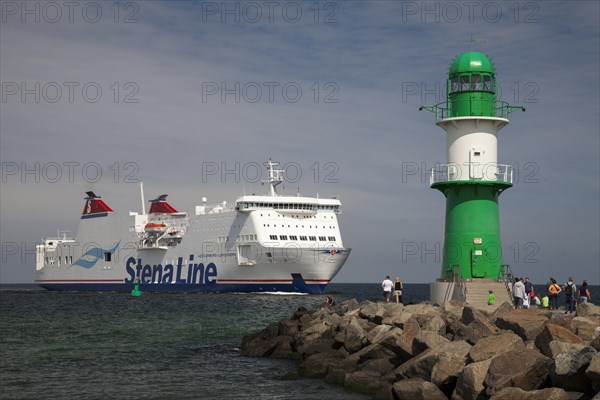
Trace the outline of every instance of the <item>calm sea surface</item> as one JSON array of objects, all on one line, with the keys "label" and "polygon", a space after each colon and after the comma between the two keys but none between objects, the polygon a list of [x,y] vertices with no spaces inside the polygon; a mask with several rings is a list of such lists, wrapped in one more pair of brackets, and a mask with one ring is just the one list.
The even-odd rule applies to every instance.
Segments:
[{"label": "calm sea surface", "polygon": [[[286,381],[277,378],[296,369],[292,361],[242,357],[240,351],[242,335],[264,328],[268,324],[291,316],[299,306],[316,307],[324,301],[325,295],[237,294],[145,294],[137,298],[128,294],[106,293],[50,292],[31,285],[2,285],[0,291],[0,398],[21,399],[55,398],[188,399],[365,399],[369,398],[317,380]],[[331,284],[327,289],[338,302],[347,299],[382,301],[379,284]],[[404,302],[419,302],[429,300],[428,284],[405,284]],[[591,287],[593,296],[599,293],[597,287]]]}]

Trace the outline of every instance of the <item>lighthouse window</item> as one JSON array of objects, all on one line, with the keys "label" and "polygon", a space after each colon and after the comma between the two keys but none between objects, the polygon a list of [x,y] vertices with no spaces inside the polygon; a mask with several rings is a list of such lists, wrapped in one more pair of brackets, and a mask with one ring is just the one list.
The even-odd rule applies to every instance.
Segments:
[{"label": "lighthouse window", "polygon": [[493,91],[493,81],[491,77],[489,76],[483,76],[483,90],[489,91]]},{"label": "lighthouse window", "polygon": [[482,154],[478,151],[475,151],[474,154],[474,156],[479,156]]},{"label": "lighthouse window", "polygon": [[111,253],[109,252],[104,252],[104,261],[109,262],[111,261]]},{"label": "lighthouse window", "polygon": [[469,90],[469,76],[467,75],[463,76],[460,76],[460,90],[462,91]]},{"label": "lighthouse window", "polygon": [[450,81],[450,90],[451,92],[455,92],[458,91],[458,78],[456,77],[452,77]]},{"label": "lighthouse window", "polygon": [[471,80],[471,86],[473,90],[481,90],[481,76],[479,75],[472,75]]}]

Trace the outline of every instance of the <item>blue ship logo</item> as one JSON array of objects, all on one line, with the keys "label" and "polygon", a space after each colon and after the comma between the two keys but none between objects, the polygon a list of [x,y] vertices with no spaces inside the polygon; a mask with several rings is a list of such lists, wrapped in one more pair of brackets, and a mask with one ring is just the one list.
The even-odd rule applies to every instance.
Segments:
[{"label": "blue ship logo", "polygon": [[82,267],[86,269],[91,269],[100,259],[104,257],[104,253],[114,254],[120,242],[119,240],[113,247],[107,250],[99,247],[95,247],[91,248],[70,266],[69,268],[76,265]]}]

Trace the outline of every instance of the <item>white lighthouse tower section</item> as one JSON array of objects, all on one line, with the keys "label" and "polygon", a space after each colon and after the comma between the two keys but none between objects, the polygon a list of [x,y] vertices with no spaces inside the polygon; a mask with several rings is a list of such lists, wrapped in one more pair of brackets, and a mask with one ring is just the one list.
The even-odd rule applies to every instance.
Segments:
[{"label": "white lighthouse tower section", "polygon": [[447,173],[446,180],[497,180],[499,171],[504,169],[498,167],[497,158],[497,132],[508,123],[508,119],[489,117],[458,117],[439,120],[437,124],[447,132],[447,165],[444,169]]}]

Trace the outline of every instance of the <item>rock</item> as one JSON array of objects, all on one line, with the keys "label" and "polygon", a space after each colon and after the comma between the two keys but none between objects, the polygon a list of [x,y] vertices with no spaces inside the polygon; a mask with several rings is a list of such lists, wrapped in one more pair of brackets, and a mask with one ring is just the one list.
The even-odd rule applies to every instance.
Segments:
[{"label": "rock", "polygon": [[406,379],[394,383],[393,388],[394,398],[400,400],[447,400],[447,398],[441,390],[434,384],[421,379]]},{"label": "rock", "polygon": [[366,335],[366,338],[370,345],[379,342],[384,335],[392,329],[392,327],[388,325],[379,325],[375,327]]},{"label": "rock", "polygon": [[586,317],[600,317],[600,306],[598,306],[589,302],[585,302],[583,303],[579,303],[577,306],[577,316]]},{"label": "rock", "polygon": [[600,352],[600,335],[598,335],[590,342],[590,346],[594,348],[596,350]]},{"label": "rock", "polygon": [[490,336],[481,339],[471,348],[469,355],[470,359],[474,362],[479,362],[493,357],[508,351],[525,349],[525,345],[522,339],[516,334],[510,331],[503,331],[499,334]]},{"label": "rock", "polygon": [[520,388],[510,387],[505,387],[489,399],[491,400],[513,400],[517,399],[522,400],[578,400],[582,397],[583,393],[571,392],[566,392],[565,390],[558,388],[551,388],[529,391],[525,391]]},{"label": "rock", "polygon": [[331,352],[314,354],[310,356],[301,362],[298,368],[299,373],[304,377],[313,378],[321,378],[325,377],[330,369],[336,366],[345,358],[343,353],[332,351]]},{"label": "rock", "polygon": [[551,379],[554,386],[560,387],[568,391],[591,392],[591,381],[585,372],[594,357],[597,353],[592,347],[586,347],[583,349],[564,352],[558,355],[550,372]]},{"label": "rock", "polygon": [[413,355],[419,354],[427,349],[436,350],[450,343],[450,341],[436,332],[423,330],[421,330],[414,336],[412,347],[413,351]]},{"label": "rock", "polygon": [[293,353],[292,344],[292,340],[293,340],[291,336],[277,336],[274,340],[275,344],[273,349],[269,355],[269,357],[274,358],[291,358]]},{"label": "rock", "polygon": [[431,380],[432,369],[439,359],[439,355],[440,354],[430,349],[428,349],[423,352],[400,365],[395,371],[396,379],[420,378],[429,381]]},{"label": "rock", "polygon": [[469,364],[465,366],[465,367],[459,375],[456,385],[451,397],[452,400],[476,400],[483,396],[485,389],[483,382],[492,360],[491,358],[486,360]]},{"label": "rock", "polygon": [[487,395],[491,396],[505,387],[518,387],[524,390],[531,390],[538,389],[548,377],[549,368],[552,363],[551,359],[534,350],[526,349],[524,350],[512,350],[501,354],[493,358],[484,381]]},{"label": "rock", "polygon": [[416,304],[411,304],[404,306],[404,311],[410,313],[414,315],[427,315],[431,313],[438,313],[439,311],[439,307],[435,307],[431,304],[425,303],[420,303]]},{"label": "rock", "polygon": [[551,341],[549,345],[549,352],[551,352],[547,356],[555,360],[558,355],[562,353],[567,351],[580,350],[586,347],[586,345],[582,343],[575,344],[566,342],[556,341]]},{"label": "rock", "polygon": [[359,371],[365,371],[376,372],[380,376],[384,376],[389,373],[393,371],[397,366],[388,358],[382,358],[380,359],[373,359],[365,362],[359,365],[358,368]]},{"label": "rock", "polygon": [[532,309],[523,309],[519,310],[514,310],[510,313],[498,315],[495,323],[498,328],[512,331],[519,335],[524,341],[534,340],[547,323],[548,319],[546,312]]},{"label": "rock", "polygon": [[358,392],[367,394],[374,393],[384,387],[388,385],[388,383],[380,379],[381,377],[377,372],[371,371],[357,371],[346,375],[344,382],[344,386]]},{"label": "rock", "polygon": [[333,311],[337,314],[341,316],[346,314],[355,310],[358,310],[360,307],[359,303],[354,299],[350,299],[352,300],[346,300],[337,304],[335,304],[332,308]]},{"label": "rock", "polygon": [[333,350],[339,350],[339,347],[335,346],[336,342],[330,338],[324,338],[314,341],[308,344],[295,343],[295,349],[298,357],[304,359],[314,354],[326,352],[329,352]]},{"label": "rock", "polygon": [[360,326],[355,317],[352,317],[349,322],[345,329],[345,337],[343,343],[346,350],[351,354],[356,352],[360,350],[367,343],[366,334],[363,328]]},{"label": "rock", "polygon": [[422,329],[429,331],[433,331],[442,336],[446,334],[446,324],[443,318],[438,315],[433,315],[426,319],[424,325],[420,325]]},{"label": "rock", "polygon": [[384,318],[393,318],[400,315],[404,313],[404,305],[400,303],[390,303],[388,304],[383,304],[384,312]]},{"label": "rock", "polygon": [[593,357],[590,363],[590,364],[586,370],[586,374],[590,380],[600,383],[600,353],[596,353]]},{"label": "rock", "polygon": [[572,319],[571,323],[574,329],[574,331],[582,340],[587,341],[591,341],[594,337],[594,335],[596,328],[600,327],[600,318],[592,317],[591,318],[578,316]]},{"label": "rock", "polygon": [[275,338],[269,333],[267,329],[262,330],[262,331],[244,336],[242,342],[242,355],[250,357],[267,357],[271,355],[278,343]]},{"label": "rock", "polygon": [[307,314],[309,314],[309,312],[307,308],[303,306],[299,306],[297,310],[293,315],[292,318],[294,320],[298,320],[303,316]]},{"label": "rock", "polygon": [[[322,339],[326,339],[333,338],[333,330],[331,326],[325,321],[315,320],[311,320],[309,324],[305,325],[306,327],[301,329],[299,333],[298,346],[309,345],[318,341]],[[300,322],[305,316],[301,317]]]},{"label": "rock", "polygon": [[366,302],[366,304],[361,307],[359,311],[359,317],[378,324],[380,324],[383,319],[385,311],[384,307],[382,303],[378,303]]},{"label": "rock", "polygon": [[449,353],[441,353],[437,362],[434,366],[431,372],[431,382],[437,386],[447,395],[451,394],[455,387],[458,377],[465,367],[466,361],[466,357],[454,357]]},{"label": "rock", "polygon": [[492,323],[496,321],[498,316],[501,315],[505,314],[509,314],[515,311],[514,306],[510,303],[506,301],[500,305],[490,314],[489,319]]},{"label": "rock", "polygon": [[472,306],[470,305],[466,305],[463,309],[463,310],[460,321],[461,322],[465,325],[469,325],[472,322],[476,320],[487,319],[485,315],[480,311],[476,309]]},{"label": "rock", "polygon": [[551,341],[556,341],[577,344],[582,344],[583,342],[581,338],[580,338],[569,330],[556,324],[548,323],[542,330],[540,334],[536,337],[535,342],[536,347],[545,355],[552,358],[552,353],[549,346]]},{"label": "rock", "polygon": [[475,344],[481,339],[498,333],[499,329],[493,324],[486,319],[481,319],[472,321],[469,325],[463,328],[460,332],[461,336],[463,337],[471,343]]},{"label": "rock", "polygon": [[413,315],[407,312],[403,312],[403,313],[397,315],[393,315],[385,318],[383,319],[382,324],[403,328],[405,323],[410,319],[414,316]]}]

